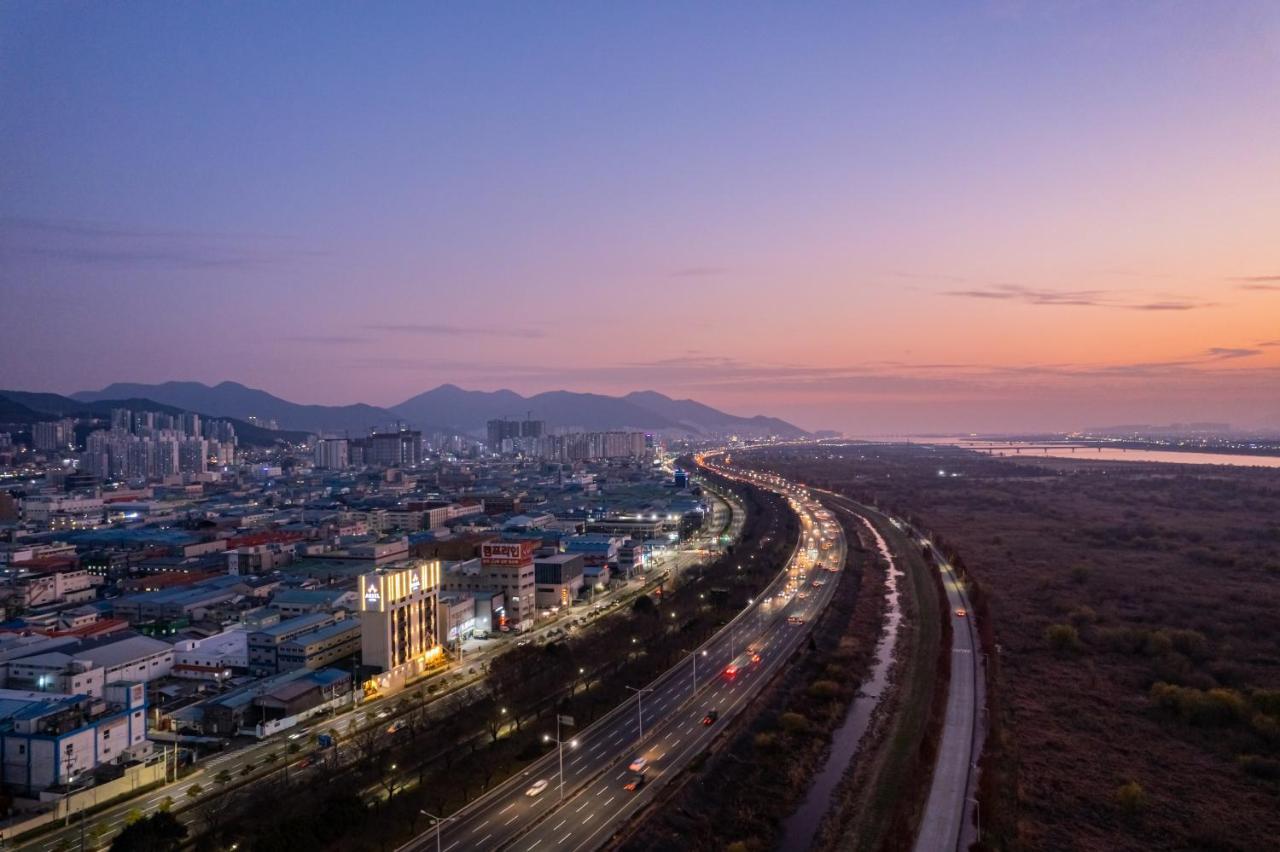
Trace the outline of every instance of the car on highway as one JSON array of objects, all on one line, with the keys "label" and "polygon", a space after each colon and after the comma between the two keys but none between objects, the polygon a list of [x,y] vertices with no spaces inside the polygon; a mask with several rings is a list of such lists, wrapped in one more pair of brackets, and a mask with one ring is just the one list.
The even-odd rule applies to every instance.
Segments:
[{"label": "car on highway", "polygon": [[803,618],[799,616],[793,615],[787,618],[788,624],[795,625],[801,625],[805,623]]},{"label": "car on highway", "polygon": [[802,600],[809,598],[809,592],[802,590],[797,593],[797,598]]},{"label": "car on highway", "polygon": [[962,608],[957,608],[955,611],[955,615],[959,617],[966,617],[967,613],[966,609]]},{"label": "car on highway", "polygon": [[643,772],[647,766],[647,760],[643,757],[638,757],[632,761],[628,767],[629,771],[639,773]]},{"label": "car on highway", "polygon": [[548,781],[545,779],[539,779],[527,789],[525,795],[530,797],[534,797],[542,793],[548,787]]},{"label": "car on highway", "polygon": [[702,724],[705,726],[709,726],[715,723],[718,719],[718,710],[712,709],[706,713],[702,719]]},{"label": "car on highway", "polygon": [[629,781],[624,786],[624,790],[630,792],[634,792],[643,787],[646,781],[645,774],[641,772],[633,775]]}]

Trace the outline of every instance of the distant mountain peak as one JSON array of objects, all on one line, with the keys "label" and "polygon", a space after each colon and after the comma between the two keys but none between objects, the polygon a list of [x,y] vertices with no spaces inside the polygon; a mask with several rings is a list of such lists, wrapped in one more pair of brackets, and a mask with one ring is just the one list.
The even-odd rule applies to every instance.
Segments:
[{"label": "distant mountain peak", "polygon": [[174,381],[158,384],[114,383],[99,391],[79,392],[72,397],[82,402],[139,397],[211,416],[275,420],[281,428],[301,431],[360,434],[401,421],[429,431],[448,431],[483,436],[488,419],[530,417],[547,421],[550,426],[594,430],[630,429],[696,436],[740,435],[802,437],[808,433],[785,421],[762,416],[744,417],[729,414],[693,400],[677,400],[651,389],[619,396],[556,389],[527,397],[508,389],[492,391],[469,390],[447,382],[385,409],[364,404],[336,406],[298,404],[264,391],[229,380],[211,386],[195,381]]}]

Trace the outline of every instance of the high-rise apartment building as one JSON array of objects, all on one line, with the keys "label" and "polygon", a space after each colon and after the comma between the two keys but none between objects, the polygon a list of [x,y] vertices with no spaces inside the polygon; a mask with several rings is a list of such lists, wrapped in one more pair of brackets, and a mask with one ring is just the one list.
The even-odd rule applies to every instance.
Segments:
[{"label": "high-rise apartment building", "polygon": [[372,434],[368,440],[368,448],[365,462],[371,465],[387,467],[399,467],[419,465],[422,460],[422,440],[420,431],[403,430],[398,432]]},{"label": "high-rise apartment building", "polygon": [[46,451],[65,449],[70,445],[74,445],[75,441],[74,429],[75,421],[70,419],[63,419],[58,421],[38,422],[33,424],[32,431],[33,442],[36,449]]},{"label": "high-rise apartment building", "polygon": [[316,468],[335,470],[343,470],[349,467],[349,448],[347,438],[321,438],[316,442],[314,464]]},{"label": "high-rise apartment building", "polygon": [[642,457],[651,449],[643,432],[610,431],[606,432],[574,432],[561,435],[544,436],[528,442],[524,449],[531,455],[549,460],[567,462]]},{"label": "high-rise apartment building", "polygon": [[487,443],[490,450],[499,453],[527,452],[537,439],[542,437],[546,432],[545,421],[528,419],[521,421],[504,419],[490,419],[487,423]]},{"label": "high-rise apartment building", "polygon": [[185,473],[206,473],[208,465],[208,442],[201,438],[188,438],[178,442],[178,461],[179,471]]}]

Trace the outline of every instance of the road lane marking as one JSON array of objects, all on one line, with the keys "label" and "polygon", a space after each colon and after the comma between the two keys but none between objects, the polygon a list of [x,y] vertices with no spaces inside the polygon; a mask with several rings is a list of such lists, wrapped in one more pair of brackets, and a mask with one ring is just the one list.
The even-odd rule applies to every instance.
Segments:
[{"label": "road lane marking", "polygon": [[515,806],[516,802],[513,801],[500,811],[499,810],[499,815],[503,814],[508,810]]}]

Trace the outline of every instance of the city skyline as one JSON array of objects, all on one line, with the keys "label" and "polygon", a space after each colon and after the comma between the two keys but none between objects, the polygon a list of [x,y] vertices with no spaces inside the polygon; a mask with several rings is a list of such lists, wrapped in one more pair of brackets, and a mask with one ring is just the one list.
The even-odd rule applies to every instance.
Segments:
[{"label": "city skyline", "polygon": [[850,434],[1076,428],[1130,422],[1228,421],[1244,428],[1280,427],[1280,261],[1273,236],[1279,194],[1280,16],[1265,3],[1045,6],[1011,3],[883,9],[578,8],[555,15],[513,5],[461,10],[284,5],[232,12],[215,8],[10,6],[0,25],[0,109],[17,119],[0,148],[0,289],[40,322],[13,322],[0,342],[9,387],[72,393],[119,381],[234,380],[301,403],[391,405],[440,383],[526,394],[559,389],[617,394],[646,389]]}]

